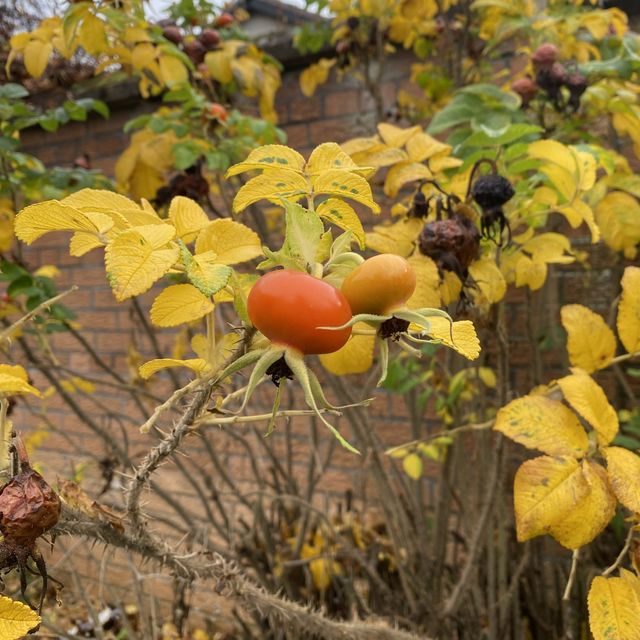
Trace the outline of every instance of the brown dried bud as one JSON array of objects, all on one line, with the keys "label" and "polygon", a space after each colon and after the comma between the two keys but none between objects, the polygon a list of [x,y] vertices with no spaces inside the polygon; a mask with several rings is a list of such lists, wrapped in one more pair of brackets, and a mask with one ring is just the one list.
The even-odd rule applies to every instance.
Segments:
[{"label": "brown dried bud", "polygon": [[532,56],[532,61],[536,69],[550,69],[553,64],[558,58],[559,52],[556,46],[550,43],[542,43],[537,49]]},{"label": "brown dried bud", "polygon": [[59,497],[42,476],[31,468],[22,442],[18,437],[16,441],[20,462],[20,472],[0,489],[0,530],[6,542],[31,547],[37,538],[50,529],[58,522],[60,516],[61,504]]}]

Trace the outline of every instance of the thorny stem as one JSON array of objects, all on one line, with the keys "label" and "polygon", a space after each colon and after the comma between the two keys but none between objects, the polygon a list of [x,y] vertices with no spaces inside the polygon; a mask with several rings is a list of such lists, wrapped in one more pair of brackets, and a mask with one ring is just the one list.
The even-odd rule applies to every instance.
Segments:
[{"label": "thorny stem", "polygon": [[43,311],[49,309],[54,304],[69,294],[77,290],[78,286],[74,286],[69,289],[52,298],[51,298],[40,304],[32,310],[27,313],[0,333],[0,343],[1,343],[10,338],[17,330],[34,317],[38,315]]},{"label": "thorny stem", "polygon": [[55,535],[82,535],[112,546],[126,549],[170,567],[175,574],[190,581],[212,579],[216,581],[218,593],[238,599],[248,610],[258,612],[262,617],[277,621],[299,637],[303,634],[326,640],[430,640],[424,636],[419,637],[411,633],[392,628],[382,622],[364,622],[359,620],[339,621],[327,617],[320,612],[268,592],[256,584],[233,562],[228,561],[218,554],[191,554],[181,556],[159,541],[148,535],[139,537],[135,534],[119,532],[109,524],[89,519],[82,514],[65,506],[61,520],[53,531]]}]

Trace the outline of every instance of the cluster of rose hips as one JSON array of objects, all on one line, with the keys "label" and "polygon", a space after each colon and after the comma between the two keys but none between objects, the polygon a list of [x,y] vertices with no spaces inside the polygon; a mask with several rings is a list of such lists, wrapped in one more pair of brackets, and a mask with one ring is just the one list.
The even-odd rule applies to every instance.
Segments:
[{"label": "cluster of rose hips", "polygon": [[[479,161],[473,168],[467,201],[463,202],[458,198],[441,190],[438,184],[433,184],[441,193],[427,198],[421,188],[415,193],[409,213],[410,217],[425,218],[429,215],[431,204],[435,202],[436,219],[426,223],[422,229],[417,241],[420,252],[434,260],[440,272],[447,271],[455,273],[464,283],[468,276],[469,265],[479,257],[480,237],[492,240],[498,245],[502,244],[503,231],[507,230],[507,240],[510,240],[510,228],[502,207],[515,195],[515,190],[508,180],[494,170],[490,173],[474,179],[476,172],[484,161]],[[472,200],[481,209],[479,231],[474,220],[477,216],[476,210],[470,204]]]},{"label": "cluster of rose hips", "polygon": [[[525,77],[515,81],[511,87],[513,91],[520,95],[523,107],[527,107],[533,99],[543,92],[543,94],[556,110],[562,112],[568,109],[574,112],[579,109],[581,98],[588,86],[587,78],[578,71],[575,62],[571,61],[560,62],[558,48],[550,43],[544,43],[537,48],[531,58],[536,78]],[[563,87],[569,91],[566,98],[562,91]]]},{"label": "cluster of rose hips", "polygon": [[168,40],[181,48],[196,66],[202,63],[207,52],[214,50],[221,44],[222,38],[219,30],[230,26],[234,21],[234,17],[229,13],[225,12],[217,16],[213,23],[213,27],[208,27],[203,29],[197,38],[185,38],[181,29],[176,24],[168,24],[163,27],[163,36]]}]

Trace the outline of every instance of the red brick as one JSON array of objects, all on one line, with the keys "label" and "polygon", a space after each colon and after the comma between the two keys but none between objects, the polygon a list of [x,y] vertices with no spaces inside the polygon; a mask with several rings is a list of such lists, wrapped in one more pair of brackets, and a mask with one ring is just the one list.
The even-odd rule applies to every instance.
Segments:
[{"label": "red brick", "polygon": [[310,144],[309,143],[309,132],[307,124],[300,124],[298,125],[290,125],[282,127],[287,135],[287,144],[292,147],[296,148]]},{"label": "red brick", "polygon": [[348,117],[344,118],[338,118],[326,119],[309,124],[311,142],[315,145],[330,141],[339,143],[353,137],[356,123],[353,117]]},{"label": "red brick", "polygon": [[343,91],[335,91],[328,93],[324,96],[324,113],[325,117],[342,116],[349,114],[357,114],[359,111],[360,91],[354,90],[347,90]]},{"label": "red brick", "polygon": [[288,104],[289,118],[289,122],[306,121],[320,118],[322,115],[322,99],[316,96],[306,97],[291,100]]}]

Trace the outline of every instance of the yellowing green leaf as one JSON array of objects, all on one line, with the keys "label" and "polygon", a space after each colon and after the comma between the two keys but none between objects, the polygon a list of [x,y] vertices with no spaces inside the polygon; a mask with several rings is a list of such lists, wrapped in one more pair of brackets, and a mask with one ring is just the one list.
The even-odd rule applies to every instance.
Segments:
[{"label": "yellowing green leaf", "polygon": [[514,483],[514,497],[517,537],[518,541],[523,542],[527,540],[550,532],[553,526],[569,515],[580,501],[589,493],[589,485],[578,462],[572,457],[555,457],[541,456],[523,463],[516,473]]},{"label": "yellowing green leaf", "polygon": [[409,453],[403,460],[403,468],[405,472],[408,476],[414,480],[418,480],[422,477],[423,469],[423,465],[422,458],[418,454],[414,453]]},{"label": "yellowing green leaf", "polygon": [[579,167],[576,156],[568,146],[554,140],[540,140],[528,145],[528,156],[546,161],[541,168],[542,172],[546,174],[557,189],[568,201],[572,201],[578,188],[577,179],[579,171]]},{"label": "yellowing green leaf", "polygon": [[305,162],[303,156],[293,149],[283,145],[264,145],[252,151],[244,162],[236,164],[229,168],[226,174],[227,178],[247,171],[254,170],[274,169],[275,170],[289,170],[302,174],[302,170]]},{"label": "yellowing green leaf", "polygon": [[361,222],[355,210],[347,203],[337,198],[329,198],[316,207],[316,214],[320,217],[334,224],[345,231],[351,231],[358,242],[361,249],[365,248],[365,233]]},{"label": "yellowing green leaf", "polygon": [[201,358],[188,359],[184,360],[180,359],[165,358],[152,360],[142,365],[139,369],[140,378],[147,379],[157,372],[163,369],[173,367],[186,367],[199,374],[207,369],[207,362]]},{"label": "yellowing green leaf", "polygon": [[614,516],[617,503],[616,498],[610,487],[605,469],[601,466],[585,459],[582,463],[582,470],[589,486],[589,491],[582,500],[577,503],[573,509],[560,520],[551,526],[550,533],[560,544],[570,549],[577,549],[591,542],[603,531]]},{"label": "yellowing green leaf", "polygon": [[237,213],[250,205],[263,199],[267,199],[279,204],[282,199],[295,202],[309,191],[309,186],[305,177],[299,174],[287,171],[283,172],[267,171],[262,174],[253,178],[240,188],[233,201],[233,211]]},{"label": "yellowing green leaf", "polygon": [[247,226],[229,219],[218,219],[208,223],[200,232],[196,240],[195,249],[197,254],[203,253],[207,251],[213,251],[216,255],[217,262],[229,265],[241,263],[253,259],[262,255],[262,248],[259,236]]},{"label": "yellowing green leaf", "polygon": [[105,232],[113,226],[112,220],[107,216],[95,213],[91,214],[86,214],[74,208],[54,200],[50,200],[29,206],[23,209],[15,218],[15,232],[17,237],[25,243],[30,244],[43,235],[51,231],[83,231],[98,235]]},{"label": "yellowing green leaf", "polygon": [[607,470],[610,482],[614,492],[620,503],[636,514],[640,514],[640,457],[635,453],[620,447],[608,447],[603,451],[607,464]]},{"label": "yellowing green leaf", "polygon": [[332,195],[344,198],[348,198],[365,205],[375,213],[380,213],[380,207],[374,202],[370,186],[366,179],[355,173],[334,169],[322,173],[315,178],[313,185],[313,189],[315,193]]},{"label": "yellowing green leaf", "polygon": [[407,302],[406,306],[410,309],[429,308],[439,308],[441,304],[440,292],[439,290],[440,280],[436,264],[432,259],[421,254],[415,254],[408,259],[416,274],[416,278],[417,282],[415,291]]},{"label": "yellowing green leaf", "polygon": [[618,307],[617,324],[618,335],[622,344],[629,353],[633,353],[640,352],[640,267],[630,266],[625,269],[621,282],[622,293]]},{"label": "yellowing green leaf", "polygon": [[[375,335],[357,335],[354,333],[343,347],[337,351],[329,354],[323,354],[319,356],[321,363],[327,370],[335,375],[340,375],[362,373],[366,371],[372,366],[375,346]],[[353,331],[365,331],[371,328],[365,323],[359,322],[354,326]]]},{"label": "yellowing green leaf", "polygon": [[198,288],[200,292],[206,296],[212,296],[225,287],[229,281],[233,272],[232,268],[220,263],[216,254],[212,251],[208,251],[194,256],[188,261],[187,271],[187,275],[191,283]]},{"label": "yellowing green leaf", "polygon": [[571,456],[580,458],[586,455],[589,445],[587,436],[576,415],[560,402],[543,396],[534,396],[528,395],[512,401],[498,411],[494,429],[530,449],[536,449],[552,456]]},{"label": "yellowing green leaf", "polygon": [[178,258],[179,252],[178,246],[170,242],[176,234],[173,226],[164,224],[162,225],[146,225],[123,231],[108,244],[105,253],[105,262],[107,275],[117,300],[121,301],[146,291],[171,268]]},{"label": "yellowing green leaf", "polygon": [[411,136],[406,143],[406,149],[412,162],[423,162],[437,155],[448,155],[452,152],[452,147],[443,143],[429,135],[423,132],[419,132]]},{"label": "yellowing green leaf", "polygon": [[[451,325],[447,318],[435,316],[429,318],[430,328],[428,334],[430,338],[438,340],[443,344],[453,349],[468,359],[474,360],[480,355],[480,343],[473,324],[470,320],[456,321]],[[451,337],[451,331],[453,334],[453,341]]]},{"label": "yellowing green leaf", "polygon": [[469,268],[469,273],[473,279],[481,293],[486,299],[491,304],[499,302],[504,296],[506,292],[506,282],[502,274],[492,259],[487,257],[476,261],[471,264]]},{"label": "yellowing green leaf", "polygon": [[207,215],[202,208],[194,201],[189,198],[181,196],[177,196],[172,199],[169,209],[168,215],[169,219],[176,229],[177,237],[187,243],[192,242],[198,234],[210,221]]},{"label": "yellowing green leaf", "polygon": [[41,623],[41,619],[39,615],[28,606],[5,596],[0,596],[0,637],[3,640],[17,640],[22,637]]},{"label": "yellowing green leaf", "polygon": [[17,394],[30,393],[40,397],[41,393],[34,387],[28,383],[28,375],[22,366],[16,365],[0,364],[0,394],[8,396]]},{"label": "yellowing green leaf", "polygon": [[214,303],[194,286],[190,284],[170,285],[157,296],[151,308],[150,315],[151,321],[156,325],[162,327],[170,327],[198,320],[214,309]]},{"label": "yellowing green leaf", "polygon": [[570,362],[573,366],[578,367],[589,373],[607,366],[614,357],[616,345],[615,336],[602,317],[581,305],[573,304],[563,306],[561,310],[561,322],[568,334],[567,347]]},{"label": "yellowing green leaf", "polygon": [[618,432],[619,425],[617,413],[609,403],[603,390],[587,373],[579,372],[562,378],[557,381],[561,389],[565,399],[581,417],[585,419],[596,431],[598,435],[598,440],[601,446],[606,446],[614,439]]},{"label": "yellowing green leaf", "polygon": [[607,578],[598,576],[592,581],[588,596],[589,626],[595,640],[640,640],[640,600],[637,594],[637,590],[631,582],[622,578]]}]

